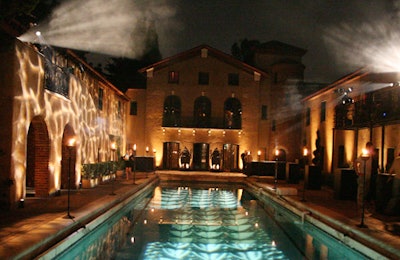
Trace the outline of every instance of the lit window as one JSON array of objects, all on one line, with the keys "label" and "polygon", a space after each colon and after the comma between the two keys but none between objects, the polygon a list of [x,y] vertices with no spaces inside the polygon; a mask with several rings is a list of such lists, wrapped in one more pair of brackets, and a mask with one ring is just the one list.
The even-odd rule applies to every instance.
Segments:
[{"label": "lit window", "polygon": [[176,84],[179,83],[179,72],[174,71],[170,71],[169,74],[168,83],[172,83]]}]

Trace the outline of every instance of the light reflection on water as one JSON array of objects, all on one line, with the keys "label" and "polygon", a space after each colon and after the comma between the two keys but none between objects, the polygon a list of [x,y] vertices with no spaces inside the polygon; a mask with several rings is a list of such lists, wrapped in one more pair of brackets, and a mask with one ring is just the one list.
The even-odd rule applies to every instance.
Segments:
[{"label": "light reflection on water", "polygon": [[80,242],[59,259],[84,259],[101,257],[105,259],[268,259],[367,259],[366,257],[350,249],[310,224],[302,223],[300,218],[294,215],[287,210],[271,204],[263,205],[249,193],[241,189],[236,189],[176,187],[157,187],[152,194],[152,198],[148,197],[139,199],[123,212],[118,212],[116,217],[105,222],[98,230],[93,230],[93,235]]},{"label": "light reflection on water", "polygon": [[[152,200],[129,234],[133,239],[117,252],[116,259],[305,259],[317,259],[321,257],[325,259],[353,259],[362,259],[363,257],[358,254],[339,247],[337,242],[322,235],[315,236],[312,232],[320,232],[313,228],[308,227],[309,234],[304,232],[305,225],[288,213],[271,210],[280,221],[274,220],[271,216],[267,216],[266,212],[254,198],[247,192],[240,189],[220,189],[216,188],[196,189],[188,187],[166,188],[157,187]],[[287,237],[288,234],[295,237]],[[285,226],[285,230],[280,229]]]}]

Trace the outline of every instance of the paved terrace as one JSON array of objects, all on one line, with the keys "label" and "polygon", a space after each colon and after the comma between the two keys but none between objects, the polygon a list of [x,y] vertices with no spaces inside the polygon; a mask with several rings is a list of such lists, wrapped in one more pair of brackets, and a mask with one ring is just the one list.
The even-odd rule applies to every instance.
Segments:
[{"label": "paved terrace", "polygon": [[137,173],[135,183],[120,176],[114,183],[101,184],[93,189],[72,190],[70,194],[70,204],[71,214],[76,218],[72,219],[64,218],[67,214],[67,190],[62,190],[60,196],[48,198],[38,198],[32,197],[25,200],[24,208],[14,209],[8,212],[0,212],[0,259],[31,259],[70,234],[83,227],[96,216],[106,212],[114,206],[120,203],[150,182],[158,179],[167,180],[176,180],[181,179],[195,181],[204,181],[209,180],[226,182],[247,182],[262,191],[268,193],[287,204],[309,214],[354,239],[359,241],[390,259],[400,259],[400,217],[390,217],[368,212],[365,216],[365,223],[369,228],[361,228],[357,227],[361,219],[361,214],[356,209],[356,203],[352,201],[334,199],[332,189],[323,186],[321,190],[306,190],[303,195],[303,184],[288,184],[284,181],[278,181],[278,192],[286,189],[299,191],[294,195],[276,195],[272,177],[247,177],[240,173],[220,173],[185,171],[159,171],[155,173]]}]

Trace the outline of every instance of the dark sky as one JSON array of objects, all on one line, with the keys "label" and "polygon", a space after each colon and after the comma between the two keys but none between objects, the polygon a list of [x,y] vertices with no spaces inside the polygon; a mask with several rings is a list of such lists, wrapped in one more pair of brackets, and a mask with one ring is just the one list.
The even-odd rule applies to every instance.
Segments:
[{"label": "dark sky", "polygon": [[[352,29],[342,30],[334,29],[342,26],[349,28],[355,28],[369,24],[375,24],[395,14],[396,1],[380,0],[330,0],[268,0],[258,1],[250,0],[246,1],[236,0],[198,0],[194,1],[182,0],[176,0],[176,7],[176,31],[171,31],[172,36],[176,34],[176,41],[172,41],[171,45],[162,43],[164,39],[160,38],[161,48],[164,56],[168,56],[204,43],[228,53],[232,44],[245,38],[250,39],[256,39],[262,42],[277,40],[308,50],[302,61],[306,66],[306,80],[311,81],[330,82],[357,68],[359,64],[346,64],[336,59],[337,53],[342,48],[333,45],[325,38],[329,36],[340,42],[342,37],[348,37],[352,35]],[[361,39],[353,39],[358,42]]]},{"label": "dark sky", "polygon": [[[276,40],[308,50],[302,60],[306,67],[305,80],[311,82],[329,83],[362,66],[374,64],[384,70],[400,69],[397,64],[400,59],[400,51],[397,46],[400,41],[398,8],[400,0],[234,0],[69,0],[63,2],[52,14],[48,21],[43,22],[20,38],[25,41],[33,41],[46,42],[51,45],[83,50],[117,56],[137,58],[145,47],[145,32],[150,24],[154,24],[157,32],[162,56],[165,58],[195,47],[201,44],[207,44],[229,54],[232,44],[246,38],[263,42]],[[36,30],[42,31],[40,38],[34,35]]]}]

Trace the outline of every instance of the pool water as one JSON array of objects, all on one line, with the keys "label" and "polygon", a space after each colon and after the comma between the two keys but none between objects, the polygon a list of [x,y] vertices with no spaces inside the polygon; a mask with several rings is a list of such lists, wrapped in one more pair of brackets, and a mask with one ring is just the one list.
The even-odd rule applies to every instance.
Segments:
[{"label": "pool water", "polygon": [[58,257],[60,259],[203,259],[249,259],[253,260],[262,259],[369,259],[349,248],[322,231],[310,224],[302,222],[300,218],[281,206],[274,205],[272,201],[267,203],[258,201],[245,189],[220,185],[215,187],[158,186],[150,195],[131,204],[93,231],[84,239]]},{"label": "pool water", "polygon": [[153,198],[135,224],[131,228],[127,242],[116,254],[116,259],[270,259],[361,259],[365,257],[346,248],[341,249],[339,243],[311,226],[300,222],[296,217],[285,210],[281,212],[274,211],[279,221],[268,215],[264,208],[248,193],[242,189],[222,189],[217,187],[201,188],[182,187],[166,188],[157,187]]}]

